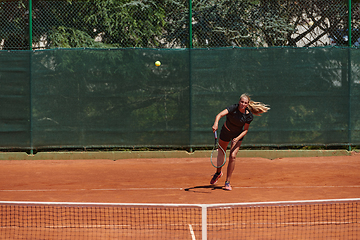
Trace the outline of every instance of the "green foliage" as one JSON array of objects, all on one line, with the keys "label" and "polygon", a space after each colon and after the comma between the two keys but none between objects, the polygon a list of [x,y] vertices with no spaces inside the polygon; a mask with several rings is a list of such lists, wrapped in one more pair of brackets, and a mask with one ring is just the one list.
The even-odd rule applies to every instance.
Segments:
[{"label": "green foliage", "polygon": [[27,21],[26,18],[24,18],[27,7],[23,1],[18,1],[8,2],[0,1],[0,43],[3,39],[3,49],[16,50],[25,50],[29,49],[28,39],[25,34],[24,27]]},{"label": "green foliage", "polygon": [[89,28],[90,25],[90,32],[93,31],[92,35],[100,33],[102,37],[102,42],[121,47],[157,47],[159,44],[155,37],[161,36],[161,31],[164,24],[165,12],[161,5],[154,1],[149,0],[141,1],[120,0],[114,1],[96,1],[88,0],[83,8],[88,10],[83,17],[83,18]]},{"label": "green foliage", "polygon": [[[68,0],[66,1],[33,1],[33,43],[39,48],[74,47],[121,48],[130,47],[153,48],[183,48],[189,46],[189,0],[79,0]],[[199,48],[236,46],[244,47],[299,46],[301,42],[306,41],[303,45],[308,46],[327,45],[318,39],[327,35],[336,35],[339,29],[346,29],[348,14],[346,2],[336,0],[325,0],[319,1],[301,0],[279,0],[275,1],[261,0],[192,0],[192,46]],[[3,49],[21,49],[28,48],[28,1],[20,0],[16,1],[0,1],[0,39],[4,39]],[[354,4],[352,17],[354,28],[358,28],[358,24],[360,17],[358,13],[359,4]],[[313,25],[307,25],[313,21]]]},{"label": "green foliage", "polygon": [[59,48],[57,47],[66,48],[75,48],[86,47],[93,48],[110,47],[111,45],[104,44],[99,42],[95,42],[94,39],[85,32],[72,28],[67,28],[63,26],[59,26],[59,27],[49,32],[48,39],[48,45],[52,48]]}]

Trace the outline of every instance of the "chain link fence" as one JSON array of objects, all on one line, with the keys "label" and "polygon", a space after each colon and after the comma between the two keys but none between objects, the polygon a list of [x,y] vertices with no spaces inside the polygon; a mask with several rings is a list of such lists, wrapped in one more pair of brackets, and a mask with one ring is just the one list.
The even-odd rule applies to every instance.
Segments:
[{"label": "chain link fence", "polygon": [[[67,147],[71,148],[110,147],[211,147],[213,115],[238,100],[239,93],[246,92],[272,107],[271,114],[266,114],[255,122],[244,146],[358,145],[360,141],[359,92],[360,87],[358,69],[360,65],[359,42],[360,4],[354,1],[318,0],[277,1],[273,0],[118,0],[106,1],[84,0],[80,1],[6,0],[0,2],[0,73],[3,114],[0,118],[1,148],[37,149]],[[161,60],[161,68],[154,65],[156,60]],[[42,51],[21,51],[51,49]]]},{"label": "chain link fence", "polygon": [[[311,47],[332,45],[341,46],[349,46],[349,37],[353,46],[358,46],[360,42],[359,23],[360,18],[359,3],[354,1],[334,0],[289,0],[285,1],[251,0],[146,0],[139,1],[131,0],[101,1],[90,0],[78,1],[68,0],[58,1],[36,0],[22,0],[14,1],[6,0],[0,2],[0,50],[17,50],[63,48],[126,48],[130,47],[147,48],[178,48],[251,47],[271,47],[276,46]],[[351,19],[351,32],[349,36],[349,19]]]}]

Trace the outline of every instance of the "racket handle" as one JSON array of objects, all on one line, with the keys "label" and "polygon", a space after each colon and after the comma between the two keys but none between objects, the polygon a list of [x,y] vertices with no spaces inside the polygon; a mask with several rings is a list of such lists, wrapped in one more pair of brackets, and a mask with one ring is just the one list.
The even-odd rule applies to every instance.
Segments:
[{"label": "racket handle", "polygon": [[217,139],[217,131],[215,131],[214,134],[215,139]]}]

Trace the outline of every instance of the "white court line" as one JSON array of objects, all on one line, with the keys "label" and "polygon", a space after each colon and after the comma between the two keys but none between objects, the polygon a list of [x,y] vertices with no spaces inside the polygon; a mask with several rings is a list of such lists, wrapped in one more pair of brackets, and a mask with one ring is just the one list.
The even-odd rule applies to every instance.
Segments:
[{"label": "white court line", "polygon": [[[156,190],[179,190],[181,191],[185,189],[183,188],[112,188],[110,189],[0,189],[0,192],[50,192],[71,191],[142,191],[149,190],[147,191]],[[261,187],[257,186],[251,187],[253,186],[239,187],[234,187],[232,188],[239,189],[281,189],[302,188],[360,188],[360,185],[354,185],[350,186],[265,186]],[[189,190],[196,189],[201,189],[201,187],[190,187]]]},{"label": "white court line", "polygon": [[117,189],[21,189],[17,190],[13,189],[0,189],[0,192],[47,192],[66,191],[134,191],[153,190],[184,190],[181,188],[121,188]]},{"label": "white court line", "polygon": [[192,240],[196,240],[194,232],[191,224],[189,224],[190,233],[191,233]]},{"label": "white court line", "polygon": [[237,188],[257,188],[262,189],[271,188],[269,189],[276,188],[282,189],[280,188],[360,188],[360,185],[346,186],[334,186],[328,185],[326,186],[274,186],[256,187],[250,187],[252,186],[246,187],[234,187]]}]

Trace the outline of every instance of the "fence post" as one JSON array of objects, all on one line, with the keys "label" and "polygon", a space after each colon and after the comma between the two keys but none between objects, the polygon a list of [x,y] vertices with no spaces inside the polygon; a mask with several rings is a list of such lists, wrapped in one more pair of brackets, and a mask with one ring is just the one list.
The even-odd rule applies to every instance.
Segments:
[{"label": "fence post", "polygon": [[[193,48],[192,47],[192,0],[189,0],[189,49]],[[350,1],[352,0],[348,0]]]},{"label": "fence post", "polygon": [[352,30],[351,21],[352,16],[351,11],[351,0],[348,0],[348,43],[350,48],[352,46],[351,39]]},{"label": "fence post", "polygon": [[29,132],[30,136],[30,155],[33,155],[33,130],[32,111],[32,0],[29,0],[29,51],[29,90],[30,88],[29,97],[29,112],[30,130]]},{"label": "fence post", "polygon": [[29,0],[29,50],[32,50],[32,0]]},{"label": "fence post", "polygon": [[351,64],[351,49],[349,46],[348,51],[348,88],[348,151],[351,151],[351,133],[352,129],[351,122],[351,110],[352,112],[351,102],[352,98],[351,97],[351,78],[352,74],[351,73],[352,69]]},{"label": "fence post", "polygon": [[352,26],[351,21],[352,17],[351,10],[351,0],[348,0],[348,41],[349,45],[348,54],[348,94],[349,102],[348,100],[349,108],[349,114],[348,119],[349,117],[348,124],[348,141],[349,147],[348,145],[348,150],[351,151],[351,107],[351,63],[351,47],[352,45],[351,40]]},{"label": "fence post", "polygon": [[192,146],[192,0],[189,0],[189,151],[191,152],[193,151]]}]

